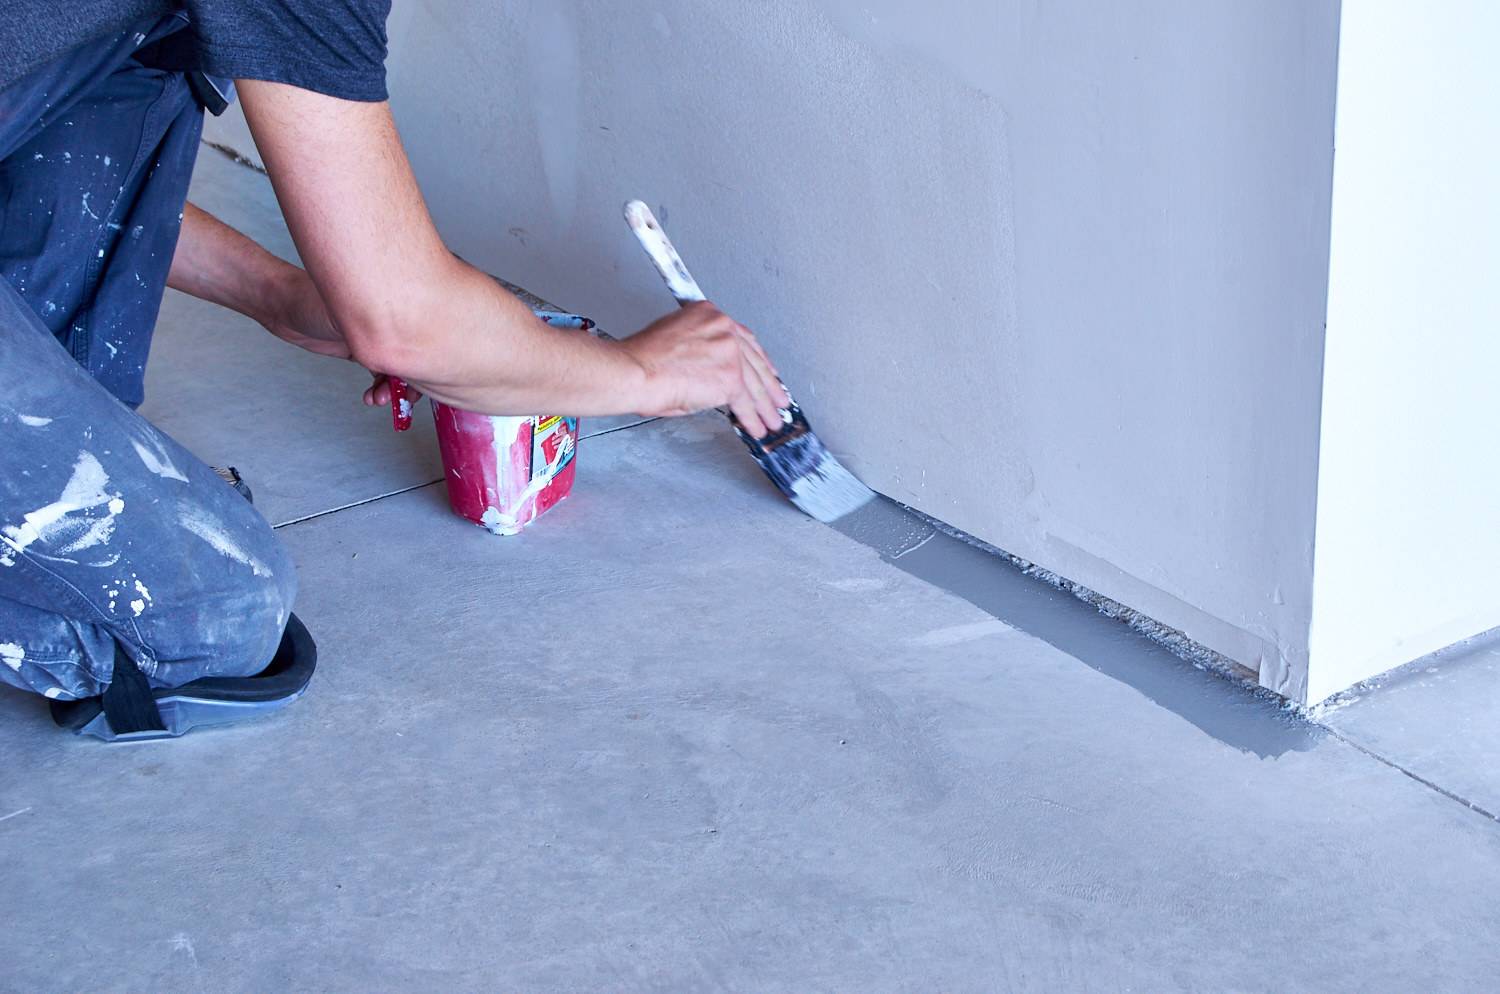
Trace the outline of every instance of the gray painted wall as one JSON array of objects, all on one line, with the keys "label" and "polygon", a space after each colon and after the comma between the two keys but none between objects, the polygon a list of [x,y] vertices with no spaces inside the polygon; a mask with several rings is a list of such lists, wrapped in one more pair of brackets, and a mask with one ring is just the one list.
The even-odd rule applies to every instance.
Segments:
[{"label": "gray painted wall", "polygon": [[1240,661],[1285,694],[1302,695],[1310,605],[1338,8],[1335,0],[1182,0],[1126,3],[945,0],[930,2],[668,0],[629,8],[600,0],[497,0],[465,5],[397,0],[391,23],[393,105],[437,222],[457,252],[623,332],[666,310],[669,302],[618,218],[621,203],[636,195],[654,204],[710,295],[762,334],[827,441],[875,488],[1139,609]]}]

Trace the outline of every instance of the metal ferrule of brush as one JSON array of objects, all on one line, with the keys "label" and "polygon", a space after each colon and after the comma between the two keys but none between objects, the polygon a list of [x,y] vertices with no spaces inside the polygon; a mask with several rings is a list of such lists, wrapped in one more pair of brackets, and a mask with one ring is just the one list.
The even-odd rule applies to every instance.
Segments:
[{"label": "metal ferrule of brush", "polygon": [[794,402],[783,410],[784,426],[759,440],[745,431],[738,420],[730,414],[730,419],[738,436],[756,457],[760,458],[773,452],[784,445],[808,433],[810,428],[799,407]]},{"label": "metal ferrule of brush", "polygon": [[[876,495],[838,462],[813,432],[798,406],[790,401],[783,413],[784,426],[760,440],[751,437],[731,414],[729,420],[763,471],[798,508],[823,523],[835,521],[873,499]],[[633,201],[625,206],[625,219],[680,306],[707,299],[647,205],[641,201]]]}]

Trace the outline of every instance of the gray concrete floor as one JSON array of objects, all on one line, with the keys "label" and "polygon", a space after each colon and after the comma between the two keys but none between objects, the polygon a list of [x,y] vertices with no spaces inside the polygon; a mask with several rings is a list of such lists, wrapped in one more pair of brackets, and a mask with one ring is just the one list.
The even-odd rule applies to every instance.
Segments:
[{"label": "gray concrete floor", "polygon": [[[1493,648],[1399,677],[1317,724],[1183,662],[1070,598],[904,518],[833,531],[800,516],[779,500],[713,415],[600,433],[582,446],[576,495],[519,539],[497,539],[447,513],[428,428],[400,438],[357,401],[363,373],[281,347],[249,323],[174,295],[165,308],[146,412],[209,461],[239,465],[299,562],[300,612],[321,644],[321,667],[309,696],[277,718],[160,744],[112,748],[58,733],[37,699],[0,695],[0,989],[8,991],[1492,991],[1500,961],[1500,849],[1493,713],[1500,694]],[[194,196],[228,220],[286,248],[263,178],[205,152]]]}]

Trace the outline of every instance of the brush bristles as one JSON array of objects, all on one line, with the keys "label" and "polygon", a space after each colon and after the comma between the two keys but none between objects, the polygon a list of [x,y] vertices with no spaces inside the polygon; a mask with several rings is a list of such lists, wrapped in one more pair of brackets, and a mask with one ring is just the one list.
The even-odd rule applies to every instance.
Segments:
[{"label": "brush bristles", "polygon": [[831,455],[816,436],[809,431],[757,456],[757,461],[782,491],[798,508],[820,522],[831,523],[864,505],[876,495]]}]

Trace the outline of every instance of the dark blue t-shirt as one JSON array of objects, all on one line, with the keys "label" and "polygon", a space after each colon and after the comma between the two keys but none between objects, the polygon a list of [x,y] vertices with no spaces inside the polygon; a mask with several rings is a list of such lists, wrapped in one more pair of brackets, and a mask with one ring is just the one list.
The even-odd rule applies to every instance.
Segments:
[{"label": "dark blue t-shirt", "polygon": [[198,69],[214,75],[281,82],[344,99],[370,101],[387,99],[384,64],[387,51],[386,24],[391,0],[54,0],[0,0],[0,90],[32,69],[82,43],[126,28],[143,20],[180,11],[188,15],[192,28],[171,39],[159,59],[175,68]]}]

